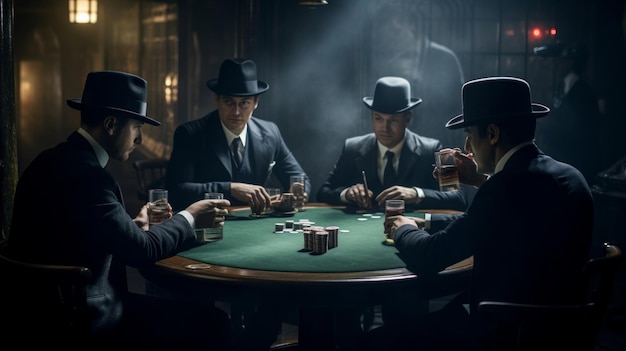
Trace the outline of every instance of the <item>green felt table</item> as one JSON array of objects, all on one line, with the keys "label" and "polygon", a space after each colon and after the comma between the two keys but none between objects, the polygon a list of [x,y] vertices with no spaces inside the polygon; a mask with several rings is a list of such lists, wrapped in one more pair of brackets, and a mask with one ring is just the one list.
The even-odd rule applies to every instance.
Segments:
[{"label": "green felt table", "polygon": [[[337,307],[346,304],[380,304],[391,290],[415,289],[424,296],[444,296],[464,288],[474,260],[469,258],[449,267],[434,276],[419,276],[408,270],[396,254],[396,248],[384,245],[383,214],[377,213],[367,215],[344,212],[342,208],[329,207],[323,204],[309,204],[303,212],[298,212],[292,217],[280,217],[250,218],[248,209],[231,211],[238,218],[225,221],[223,240],[205,244],[157,262],[154,266],[140,270],[143,276],[155,285],[164,287],[185,297],[205,299],[209,296],[228,301],[237,306],[243,301],[250,304],[265,296],[271,296],[278,301],[287,301],[299,305],[298,338],[298,350],[332,351],[336,349],[334,343],[334,318]],[[283,223],[287,220],[297,220],[307,219],[320,226],[336,226],[348,232],[339,232],[338,246],[318,255],[302,251],[304,243],[303,233],[274,233],[275,223]],[[421,213],[411,213],[406,215],[420,217]]]},{"label": "green felt table", "polygon": [[[223,231],[224,235],[223,240],[207,243],[187,251],[179,253],[179,256],[206,263],[224,266],[261,270],[291,272],[351,272],[381,270],[405,267],[404,263],[397,257],[395,247],[382,244],[385,238],[383,231],[384,214],[380,213],[355,214],[345,211],[341,208],[317,207],[307,207],[306,210],[289,217],[268,216],[260,218],[251,218],[249,209],[230,212],[237,218],[226,220]],[[338,246],[320,254],[304,250],[304,236],[302,230],[295,233],[289,231],[275,232],[276,223],[284,224],[288,219],[297,222],[305,219],[315,223],[314,225],[323,227],[334,226],[339,227]],[[409,215],[418,217],[423,214],[413,213]]]}]

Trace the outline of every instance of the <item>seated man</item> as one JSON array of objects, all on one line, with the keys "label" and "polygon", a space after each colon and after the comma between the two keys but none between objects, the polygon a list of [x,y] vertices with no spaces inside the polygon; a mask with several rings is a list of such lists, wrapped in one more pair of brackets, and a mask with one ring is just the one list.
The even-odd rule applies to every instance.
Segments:
[{"label": "seated man", "polygon": [[[353,205],[361,209],[383,208],[386,199],[403,199],[409,208],[448,209],[465,210],[471,199],[472,190],[468,187],[460,191],[440,192],[437,180],[433,176],[434,152],[441,149],[442,145],[438,140],[416,134],[408,129],[412,119],[411,110],[421,103],[421,99],[410,96],[410,83],[401,77],[382,77],[376,83],[374,97],[363,97],[364,105],[371,110],[372,133],[346,139],[341,155],[327,179],[317,193],[317,201],[338,205]],[[364,189],[367,182],[368,190]]]},{"label": "seated man", "polygon": [[[191,349],[231,350],[231,342],[228,315],[212,305],[150,296],[129,291],[127,285],[126,266],[149,267],[159,260],[197,246],[194,225],[201,216],[208,215],[208,221],[223,221],[230,203],[226,200],[203,200],[192,203],[174,216],[169,206],[165,222],[148,227],[147,206],[143,206],[137,217],[133,219],[127,213],[119,184],[105,168],[109,160],[126,161],[133,150],[142,143],[142,129],[146,123],[157,127],[161,123],[146,116],[147,84],[144,79],[124,72],[102,71],[88,73],[82,99],[67,99],[68,106],[80,111],[80,127],[63,142],[37,156],[20,177],[15,194],[12,223],[6,254],[18,260],[42,264],[83,266],[91,269],[92,279],[87,288],[88,327],[92,338],[85,338],[84,349],[123,349],[144,348],[154,350]],[[34,340],[45,342],[52,336],[47,326],[36,326],[39,330]],[[31,341],[20,337],[20,344]],[[42,207],[42,200],[50,203]]]},{"label": "seated man", "polygon": [[[257,72],[255,63],[251,60],[227,59],[221,65],[218,78],[209,80],[206,85],[215,93],[215,102],[217,109],[205,116],[178,126],[175,132],[171,157],[168,164],[166,186],[169,191],[170,201],[175,211],[183,208],[192,202],[202,199],[207,192],[221,192],[234,205],[249,205],[254,213],[260,213],[270,205],[271,199],[265,188],[269,186],[270,177],[275,176],[279,181],[284,192],[290,189],[290,175],[307,175],[285,143],[276,124],[252,116],[259,103],[259,96],[270,88],[264,81],[257,81]],[[310,182],[306,176],[305,187],[305,198],[310,192]]]},{"label": "seated man", "polygon": [[467,292],[438,311],[431,313],[416,324],[408,325],[389,321],[368,335],[367,350],[412,350],[417,346],[430,350],[483,350],[492,326],[476,315],[478,302],[486,300],[534,304],[555,304],[564,305],[580,303],[582,287],[582,271],[589,254],[593,224],[593,202],[591,193],[583,175],[572,166],[557,161],[542,152],[534,142],[536,118],[546,116],[550,110],[545,106],[531,102],[529,84],[522,79],[506,77],[491,77],[468,82],[462,87],[463,114],[452,118],[445,126],[452,129],[463,128],[467,136],[466,154],[456,151],[462,182],[479,187],[474,200],[465,213],[444,218],[434,214],[423,230],[416,225],[416,220],[403,216],[390,217],[385,222],[385,228],[393,239],[399,255],[411,270],[419,274],[435,273],[472,255],[474,260],[473,275]]}]

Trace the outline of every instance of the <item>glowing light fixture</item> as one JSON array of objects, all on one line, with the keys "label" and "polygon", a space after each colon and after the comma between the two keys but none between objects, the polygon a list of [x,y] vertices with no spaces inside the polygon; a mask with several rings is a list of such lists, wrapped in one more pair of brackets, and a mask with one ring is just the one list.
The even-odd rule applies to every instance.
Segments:
[{"label": "glowing light fixture", "polygon": [[68,0],[69,18],[70,23],[97,23],[97,16],[98,8],[97,0]]},{"label": "glowing light fixture", "polygon": [[299,0],[299,4],[305,6],[313,7],[321,5],[327,5],[328,3],[328,1],[324,0]]}]

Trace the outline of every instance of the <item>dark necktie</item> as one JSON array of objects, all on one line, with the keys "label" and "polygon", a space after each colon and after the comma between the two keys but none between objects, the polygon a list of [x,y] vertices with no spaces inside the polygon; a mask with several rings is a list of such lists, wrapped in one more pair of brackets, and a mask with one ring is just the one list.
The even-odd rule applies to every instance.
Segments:
[{"label": "dark necktie", "polygon": [[394,185],[396,185],[397,180],[396,179],[396,173],[393,167],[393,163],[395,154],[391,151],[387,151],[385,155],[387,160],[384,172],[383,179],[383,186],[385,189]]},{"label": "dark necktie", "polygon": [[239,137],[237,137],[232,141],[231,146],[231,151],[235,166],[238,170],[240,168],[242,161],[241,141]]}]

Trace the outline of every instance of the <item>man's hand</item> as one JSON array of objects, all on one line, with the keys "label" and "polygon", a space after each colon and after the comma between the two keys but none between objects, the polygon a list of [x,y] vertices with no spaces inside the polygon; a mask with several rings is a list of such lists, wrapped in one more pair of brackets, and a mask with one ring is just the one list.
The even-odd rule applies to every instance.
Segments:
[{"label": "man's hand", "polygon": [[384,190],[377,196],[375,200],[378,204],[380,208],[384,208],[386,200],[393,199],[400,199],[405,201],[405,203],[409,204],[418,202],[419,198],[415,189],[411,187],[397,186],[393,186]]},{"label": "man's hand", "polygon": [[477,172],[477,164],[474,158],[472,153],[465,154],[458,150],[455,153],[456,162],[459,174],[459,181],[462,183],[474,186],[479,188],[488,178],[488,176]]},{"label": "man's hand", "polygon": [[421,222],[422,224],[422,228],[425,223],[425,220],[420,218],[401,216],[390,216],[385,218],[384,225],[384,232],[387,239],[391,239],[393,240],[396,230],[403,225],[408,224],[419,228],[418,223]]},{"label": "man's hand", "polygon": [[233,183],[231,185],[231,195],[236,199],[245,203],[248,203],[251,209],[252,213],[258,214],[263,213],[265,209],[270,207],[271,200],[264,187],[258,185],[243,183]]},{"label": "man's hand", "polygon": [[185,209],[196,219],[196,227],[201,228],[215,227],[223,224],[225,217],[228,213],[227,207],[231,204],[229,200],[225,199],[207,199],[205,200],[200,200],[191,204]]},{"label": "man's hand", "polygon": [[364,185],[359,183],[348,188],[345,194],[347,200],[356,204],[358,208],[363,209],[368,209],[372,207],[372,203],[371,200],[373,196],[373,192],[369,190],[366,192]]},{"label": "man's hand", "polygon": [[133,220],[133,222],[135,222],[138,227],[145,231],[147,231],[149,228],[148,207],[147,203],[143,206],[142,206],[138,214]]},{"label": "man's hand", "polygon": [[[477,164],[474,158],[472,153],[464,154],[458,147],[453,149],[457,167],[459,174],[459,179],[460,183],[461,183],[477,187],[479,187],[489,178],[487,175],[483,174],[477,172]],[[438,179],[438,172],[436,166],[433,170],[433,177]]]}]

